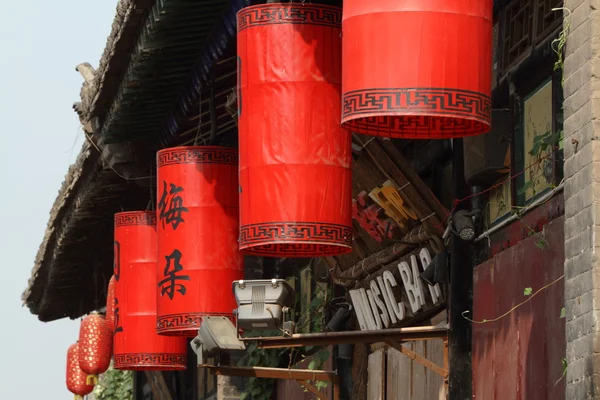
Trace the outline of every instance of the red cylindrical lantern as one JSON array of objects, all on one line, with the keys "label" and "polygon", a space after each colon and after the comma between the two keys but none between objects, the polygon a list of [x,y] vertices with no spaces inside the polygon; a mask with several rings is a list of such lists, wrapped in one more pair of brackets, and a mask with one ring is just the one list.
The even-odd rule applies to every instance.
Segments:
[{"label": "red cylindrical lantern", "polygon": [[112,332],[114,333],[114,302],[115,292],[114,294],[115,288],[115,279],[114,274],[110,279],[107,292],[106,315],[106,320],[107,324]]},{"label": "red cylindrical lantern", "polygon": [[356,132],[394,138],[448,138],[481,134],[489,130],[491,121],[492,24],[493,0],[345,0],[343,22],[343,110],[342,121],[345,127]]},{"label": "red cylindrical lantern", "polygon": [[152,212],[124,212],[115,215],[115,240],[114,244],[115,256],[114,270],[115,282],[114,368],[124,370],[181,370],[186,368],[186,342],[185,338],[159,336],[156,331],[156,309],[157,305],[156,290],[157,249],[156,244],[156,214]]},{"label": "red cylindrical lantern", "polygon": [[226,316],[232,318],[236,303],[231,287],[233,280],[243,279],[243,258],[238,249],[239,221],[238,168],[238,154],[236,149],[213,146],[198,147],[180,147],[161,150],[157,155],[158,197],[157,211],[158,221],[158,307],[157,330],[160,334],[193,336],[197,334],[203,316]]},{"label": "red cylindrical lantern", "polygon": [[87,384],[87,374],[80,369],[78,357],[78,344],[73,344],[68,348],[66,367],[66,384],[69,391],[74,394],[76,399],[79,399],[91,393],[95,386]]},{"label": "red cylindrical lantern", "polygon": [[238,14],[238,74],[240,81],[238,88],[240,165],[240,249],[249,254],[280,257],[306,257],[342,254],[351,251],[352,224],[351,219],[351,134],[340,126],[341,104],[341,9],[322,5],[291,3],[275,3],[244,8]]},{"label": "red cylindrical lantern", "polygon": [[97,376],[103,373],[109,368],[112,354],[113,333],[104,317],[97,313],[93,313],[83,319],[80,329],[78,349],[78,355],[79,365],[83,372],[88,373],[88,383],[97,383]]}]

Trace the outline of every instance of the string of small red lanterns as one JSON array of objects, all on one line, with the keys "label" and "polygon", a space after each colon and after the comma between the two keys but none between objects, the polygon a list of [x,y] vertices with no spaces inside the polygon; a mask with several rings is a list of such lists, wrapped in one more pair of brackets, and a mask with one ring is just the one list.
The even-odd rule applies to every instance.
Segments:
[{"label": "string of small red lanterns", "polygon": [[112,354],[113,334],[104,316],[94,312],[83,319],[80,329],[78,351],[78,360],[81,370],[88,375],[87,380],[87,384],[97,384],[99,375],[103,373],[109,368]]},{"label": "string of small red lanterns", "polygon": [[75,399],[81,399],[92,392],[94,388],[94,384],[88,384],[88,375],[80,368],[79,363],[78,345],[77,343],[70,346],[67,353],[66,372],[66,385],[69,391],[75,395]]}]

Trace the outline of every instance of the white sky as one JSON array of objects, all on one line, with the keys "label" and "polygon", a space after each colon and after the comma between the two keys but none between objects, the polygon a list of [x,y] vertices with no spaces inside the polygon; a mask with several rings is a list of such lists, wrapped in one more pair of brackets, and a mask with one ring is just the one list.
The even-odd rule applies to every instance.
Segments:
[{"label": "white sky", "polygon": [[0,0],[2,19],[0,27],[0,222],[1,285],[0,293],[0,399],[65,399],[72,398],[65,385],[65,359],[68,346],[77,340],[79,322],[62,320],[44,324],[22,307],[20,297],[27,284],[38,247],[43,237],[51,208],[69,165],[74,161],[81,147],[82,137],[77,116],[71,108],[73,102],[78,101],[82,78],[74,69],[78,63],[88,61],[96,68],[111,27],[117,0],[42,0],[16,1]]}]

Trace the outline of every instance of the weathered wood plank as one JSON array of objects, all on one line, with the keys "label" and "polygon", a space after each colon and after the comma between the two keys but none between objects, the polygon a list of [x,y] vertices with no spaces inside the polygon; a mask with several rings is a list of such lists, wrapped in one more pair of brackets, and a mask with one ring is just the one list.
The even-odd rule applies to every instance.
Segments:
[{"label": "weathered wood plank", "polygon": [[368,366],[368,385],[367,400],[385,400],[385,388],[386,376],[385,372],[386,356],[386,349],[380,349],[369,355]]}]

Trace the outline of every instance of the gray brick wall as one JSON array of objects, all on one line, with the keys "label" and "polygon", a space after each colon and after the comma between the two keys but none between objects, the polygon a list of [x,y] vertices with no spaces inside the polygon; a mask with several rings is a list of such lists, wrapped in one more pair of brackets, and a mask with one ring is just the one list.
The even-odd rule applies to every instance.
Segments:
[{"label": "gray brick wall", "polygon": [[565,154],[565,275],[565,285],[567,348],[566,356],[568,361],[566,399],[573,400],[600,398],[600,264],[595,253],[600,246],[600,142],[600,74],[600,0],[565,0],[565,7],[571,11],[571,27],[566,46],[564,70]]}]

